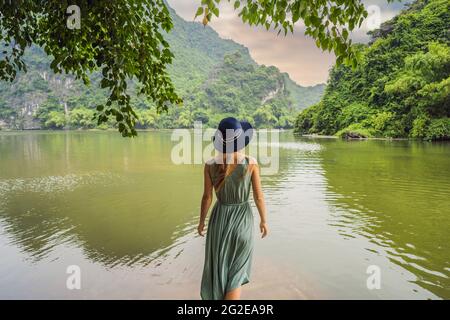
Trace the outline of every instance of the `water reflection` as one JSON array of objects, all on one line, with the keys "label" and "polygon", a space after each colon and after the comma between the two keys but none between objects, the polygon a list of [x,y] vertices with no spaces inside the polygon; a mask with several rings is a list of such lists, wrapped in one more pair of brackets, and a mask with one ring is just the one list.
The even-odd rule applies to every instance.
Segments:
[{"label": "water reflection", "polygon": [[197,174],[198,166],[172,167],[168,159],[170,152],[170,139],[161,142],[161,135],[144,135],[134,141],[126,141],[113,134],[64,133],[1,135],[0,210],[0,218],[5,232],[13,244],[19,246],[36,262],[46,257],[56,245],[67,243],[82,248],[87,258],[110,267],[120,265],[147,264],[170,248],[176,238],[188,232],[185,227],[193,218],[197,211],[199,197],[197,188],[191,188],[190,184],[199,184],[201,177]]},{"label": "water reflection", "polygon": [[441,297],[450,298],[450,233],[448,232],[450,224],[450,188],[449,145],[400,141],[355,141],[349,143],[344,142],[326,143],[330,145],[322,150],[323,166],[329,194],[328,201],[336,207],[330,222],[344,237],[365,236],[373,245],[365,249],[375,254],[386,255],[394,263],[416,275],[414,282]]}]

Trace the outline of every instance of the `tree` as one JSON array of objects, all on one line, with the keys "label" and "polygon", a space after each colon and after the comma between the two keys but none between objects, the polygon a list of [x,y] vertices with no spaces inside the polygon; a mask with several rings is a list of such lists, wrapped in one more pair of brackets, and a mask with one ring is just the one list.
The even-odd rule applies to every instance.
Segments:
[{"label": "tree", "polygon": [[95,127],[95,123],[92,120],[94,115],[94,111],[90,109],[83,107],[78,107],[70,111],[68,122],[71,127],[78,128],[88,129],[93,128]]},{"label": "tree", "polygon": [[267,125],[270,127],[274,126],[277,122],[277,119],[273,113],[273,111],[270,105],[264,105],[257,109],[253,115],[254,122],[255,126]]},{"label": "tree", "polygon": [[141,109],[137,111],[139,116],[139,119],[137,123],[137,126],[141,128],[154,128],[156,125],[158,118],[157,114],[153,108],[143,110]]},{"label": "tree", "polygon": [[48,116],[48,117],[44,123],[44,127],[50,129],[62,129],[66,124],[66,118],[63,112],[57,111],[51,111]]},{"label": "tree", "polygon": [[[1,1],[0,6],[0,42],[5,45],[0,58],[0,80],[13,81],[18,71],[26,71],[26,65],[22,58],[26,48],[34,44],[41,46],[52,59],[51,67],[54,72],[71,74],[89,84],[89,74],[96,69],[101,69],[102,73],[101,87],[107,89],[109,93],[106,102],[97,106],[96,118],[99,124],[113,120],[124,137],[136,135],[135,124],[138,117],[132,105],[127,85],[130,80],[136,80],[138,92],[154,102],[158,111],[167,110],[170,105],[182,103],[175,90],[166,68],[172,61],[173,55],[164,36],[172,27],[170,13],[164,0],[118,0],[112,1],[74,0],[69,2],[57,0],[17,0],[15,1]],[[271,28],[293,32],[295,23],[302,19],[306,27],[305,33],[315,39],[318,47],[332,51],[337,55],[337,63],[355,63],[357,57],[352,48],[348,34],[355,26],[359,26],[367,14],[360,0],[266,0],[262,1],[234,1],[234,6],[243,21],[251,25],[264,25],[267,29]],[[203,21],[205,25],[211,20],[212,14],[219,16],[217,5],[221,0],[201,0],[201,5],[195,16],[204,15]],[[77,22],[78,8],[80,14],[78,18],[79,28]]]}]

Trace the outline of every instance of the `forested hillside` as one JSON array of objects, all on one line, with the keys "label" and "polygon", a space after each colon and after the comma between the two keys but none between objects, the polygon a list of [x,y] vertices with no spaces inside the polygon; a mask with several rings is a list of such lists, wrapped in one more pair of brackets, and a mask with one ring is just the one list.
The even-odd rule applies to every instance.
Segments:
[{"label": "forested hillside", "polygon": [[[293,82],[287,74],[280,73],[275,67],[267,67],[256,64],[251,57],[247,48],[232,41],[223,39],[210,27],[203,27],[200,23],[186,22],[172,11],[174,27],[167,39],[175,56],[173,64],[169,68],[169,72],[178,92],[183,98],[184,106],[169,108],[168,113],[158,114],[152,103],[133,94],[132,100],[138,111],[139,119],[138,128],[158,128],[191,127],[195,120],[202,120],[206,126],[215,126],[224,115],[232,115],[251,121],[260,127],[292,127],[298,111],[320,100],[324,86],[302,87]],[[27,50],[25,58],[29,72],[19,74],[13,83],[0,82],[0,128],[27,129],[47,128],[51,129],[72,128],[93,128],[97,126],[93,118],[96,105],[106,100],[106,93],[99,86],[100,73],[91,74],[91,86],[87,87],[79,81],[74,81],[72,77],[65,75],[56,75],[50,71],[48,59],[41,48],[33,47]],[[130,88],[134,88],[134,83],[129,83]]]},{"label": "forested hillside", "polygon": [[450,36],[449,31],[450,21],[448,0],[418,0],[393,19],[383,24],[380,29],[372,32],[372,43],[360,47],[362,63],[354,70],[344,66],[335,67],[331,70],[329,80],[322,100],[317,104],[301,112],[296,122],[296,131],[300,133],[311,133],[349,137],[405,137],[429,139],[450,139]]}]

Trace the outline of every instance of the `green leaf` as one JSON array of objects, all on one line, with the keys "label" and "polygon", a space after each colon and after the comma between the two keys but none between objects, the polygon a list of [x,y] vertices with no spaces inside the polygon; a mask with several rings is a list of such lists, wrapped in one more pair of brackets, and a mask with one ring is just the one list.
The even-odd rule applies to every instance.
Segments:
[{"label": "green leaf", "polygon": [[342,31],[342,35],[345,40],[347,40],[348,36],[348,30],[347,29],[343,29]]},{"label": "green leaf", "polygon": [[109,85],[109,80],[105,78],[102,79],[100,84],[101,88],[107,88]]},{"label": "green leaf", "polygon": [[199,7],[196,12],[194,18],[194,19],[203,14],[204,10],[204,9],[203,7]]},{"label": "green leaf", "polygon": [[349,29],[351,32],[354,28],[354,21],[352,20],[351,19],[348,23],[349,27]]}]

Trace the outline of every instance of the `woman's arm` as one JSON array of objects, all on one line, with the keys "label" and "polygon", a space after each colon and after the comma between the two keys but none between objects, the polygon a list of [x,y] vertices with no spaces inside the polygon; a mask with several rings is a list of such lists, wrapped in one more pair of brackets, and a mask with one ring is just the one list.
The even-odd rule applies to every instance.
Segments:
[{"label": "woman's arm", "polygon": [[204,236],[203,230],[204,230],[205,221],[207,214],[212,202],[213,195],[212,190],[213,192],[213,187],[211,179],[209,172],[209,165],[205,163],[204,172],[204,190],[201,202],[201,208],[199,224],[197,229],[199,235]]},{"label": "woman's arm", "polygon": [[265,204],[264,197],[262,190],[260,178],[260,173],[259,166],[255,163],[252,173],[252,183],[253,195],[254,201],[257,207],[260,217],[260,230],[262,234],[263,239],[268,233],[268,227],[266,217],[267,217]]}]

